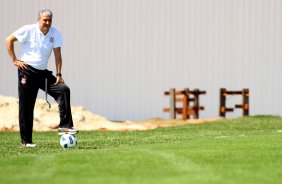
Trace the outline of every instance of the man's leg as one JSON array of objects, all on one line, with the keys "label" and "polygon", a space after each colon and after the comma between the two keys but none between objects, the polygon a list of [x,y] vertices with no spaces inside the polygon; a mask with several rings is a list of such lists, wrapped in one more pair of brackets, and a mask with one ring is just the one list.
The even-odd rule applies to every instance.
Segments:
[{"label": "man's leg", "polygon": [[19,104],[19,123],[21,139],[21,143],[23,144],[32,143],[32,139],[33,119],[33,115],[35,103],[38,91],[38,89],[34,83],[33,79],[27,74],[28,70],[24,71],[20,70],[18,72],[18,84]]},{"label": "man's leg", "polygon": [[[60,120],[59,128],[71,128],[73,127],[73,123],[71,110],[70,99],[70,91],[69,87],[66,84],[60,83],[59,84],[53,85],[50,86],[50,90],[49,94],[55,99],[59,106]],[[51,94],[56,94],[54,95]]]},{"label": "man's leg", "polygon": [[[59,128],[71,128],[73,127],[73,123],[71,110],[70,97],[70,91],[69,87],[65,84],[64,83],[60,83],[55,85],[54,84],[56,80],[56,76],[55,78],[50,72],[47,78],[47,90],[48,94],[54,98],[58,104],[60,116]],[[43,84],[40,88],[45,91],[45,85],[43,87]],[[44,83],[45,84],[45,80]]]}]

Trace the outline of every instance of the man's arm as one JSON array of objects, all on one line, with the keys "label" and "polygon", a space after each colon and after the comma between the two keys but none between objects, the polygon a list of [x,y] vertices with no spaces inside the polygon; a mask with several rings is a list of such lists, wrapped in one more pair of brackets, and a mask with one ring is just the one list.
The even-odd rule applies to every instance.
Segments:
[{"label": "man's arm", "polygon": [[9,55],[11,59],[15,66],[16,66],[20,69],[25,69],[27,68],[27,64],[17,59],[16,54],[15,56],[14,46],[14,42],[18,40],[17,39],[14,35],[11,35],[6,38],[6,47]]},{"label": "man's arm", "polygon": [[55,58],[56,69],[57,75],[56,73],[57,79],[57,80],[55,84],[60,83],[64,83],[64,80],[63,80],[61,75],[62,63],[61,48],[59,47],[57,48],[55,48],[53,49]]}]

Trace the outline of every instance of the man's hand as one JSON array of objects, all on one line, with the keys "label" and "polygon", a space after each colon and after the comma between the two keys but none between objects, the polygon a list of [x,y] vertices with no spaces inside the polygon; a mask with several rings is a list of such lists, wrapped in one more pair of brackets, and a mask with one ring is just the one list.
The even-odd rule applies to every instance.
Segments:
[{"label": "man's hand", "polygon": [[64,81],[61,76],[57,76],[56,83],[54,85],[58,84],[59,83],[64,83]]},{"label": "man's hand", "polygon": [[28,68],[27,67],[28,65],[22,61],[18,60],[14,60],[13,62],[15,66],[19,68],[20,69],[24,70]]}]

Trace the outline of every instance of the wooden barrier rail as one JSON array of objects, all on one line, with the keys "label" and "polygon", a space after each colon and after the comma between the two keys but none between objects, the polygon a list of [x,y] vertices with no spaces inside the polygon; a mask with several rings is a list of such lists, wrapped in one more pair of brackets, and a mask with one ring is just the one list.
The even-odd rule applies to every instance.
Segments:
[{"label": "wooden barrier rail", "polygon": [[[221,88],[220,91],[220,103],[219,112],[219,116],[224,117],[226,116],[226,112],[233,112],[235,108],[241,108],[243,116],[248,116],[249,114],[249,89],[245,88],[241,91],[228,91],[224,88]],[[242,95],[242,104],[236,104],[234,107],[234,108],[231,108],[226,107],[226,99],[227,95]]]},{"label": "wooden barrier rail", "polygon": [[[183,120],[190,119],[190,116],[194,116],[195,119],[199,118],[199,111],[205,109],[204,107],[199,105],[200,104],[199,100],[199,96],[206,93],[205,91],[201,91],[197,89],[190,91],[189,88],[185,88],[184,90],[176,91],[175,88],[171,88],[170,91],[166,91],[165,90],[164,95],[170,97],[170,106],[163,109],[163,112],[169,112],[170,114],[170,118],[172,119],[176,119],[176,116],[180,114],[181,115]],[[182,103],[182,107],[177,107],[177,103]]]}]

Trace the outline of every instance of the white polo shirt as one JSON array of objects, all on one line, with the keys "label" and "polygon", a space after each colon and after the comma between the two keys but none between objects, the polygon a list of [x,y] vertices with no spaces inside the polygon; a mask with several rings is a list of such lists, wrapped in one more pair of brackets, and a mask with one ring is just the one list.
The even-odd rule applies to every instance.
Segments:
[{"label": "white polo shirt", "polygon": [[18,59],[37,69],[42,70],[43,70],[47,69],[48,61],[51,54],[53,48],[57,48],[62,46],[63,42],[60,31],[56,28],[55,27],[51,27],[46,35],[45,35],[40,31],[38,22],[37,24],[27,25],[22,27],[15,31],[13,34],[18,40],[21,44],[22,52],[21,56]]}]

